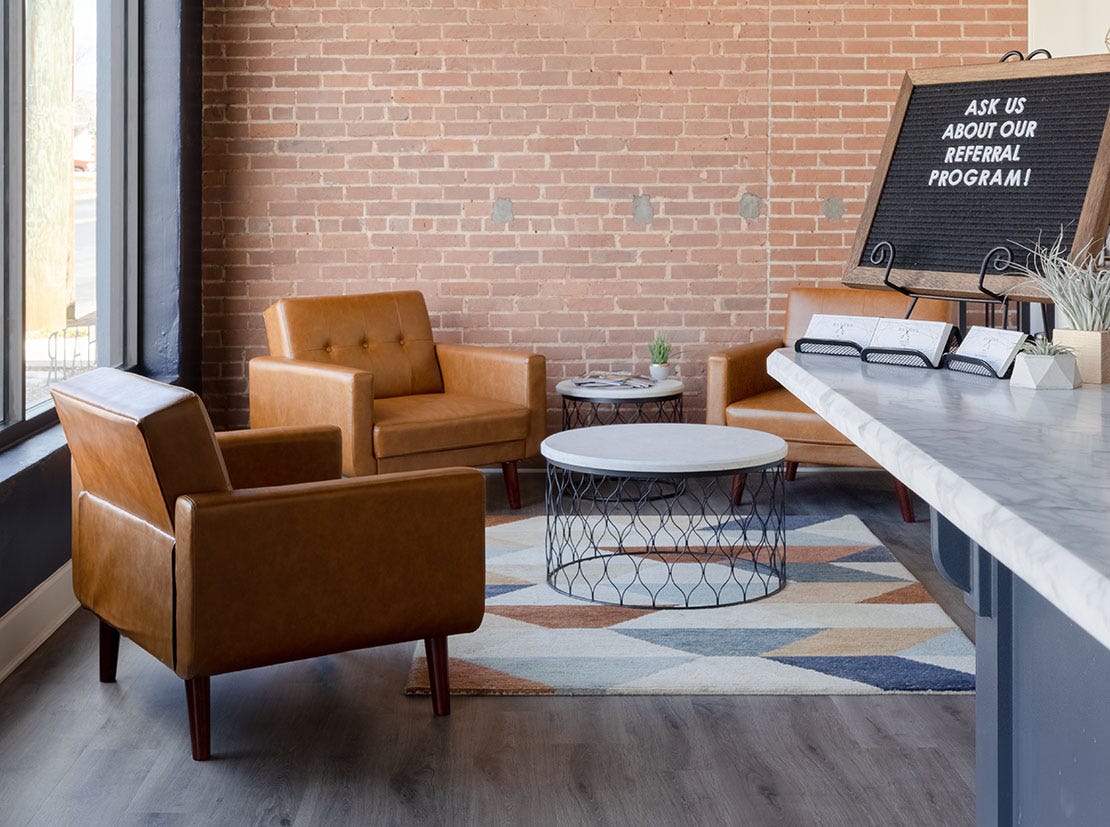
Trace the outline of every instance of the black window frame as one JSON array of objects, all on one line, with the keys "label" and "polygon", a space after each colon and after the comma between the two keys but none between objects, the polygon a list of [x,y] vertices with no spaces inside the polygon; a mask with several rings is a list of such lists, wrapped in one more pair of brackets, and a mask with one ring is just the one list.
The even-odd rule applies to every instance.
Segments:
[{"label": "black window frame", "polygon": [[[141,0],[96,0],[98,64],[97,91],[97,129],[98,139],[97,175],[97,364],[131,369],[137,364],[139,341],[138,296],[141,88]],[[25,412],[24,313],[24,198],[25,0],[12,0],[0,9],[0,84],[0,183],[5,197],[0,222],[0,404],[0,452],[58,422],[51,402],[42,403]],[[108,52],[108,60],[101,60],[102,49]]]}]

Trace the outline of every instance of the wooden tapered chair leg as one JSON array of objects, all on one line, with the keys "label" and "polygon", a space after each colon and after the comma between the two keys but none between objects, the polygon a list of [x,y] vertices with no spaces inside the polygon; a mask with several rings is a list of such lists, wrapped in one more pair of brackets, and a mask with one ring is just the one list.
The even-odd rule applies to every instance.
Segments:
[{"label": "wooden tapered chair leg", "polygon": [[194,761],[207,761],[210,757],[210,678],[205,675],[185,680],[185,687],[189,721],[192,754]]},{"label": "wooden tapered chair leg", "polygon": [[912,494],[908,488],[898,479],[894,479],[894,486],[904,523],[915,523],[915,514]]},{"label": "wooden tapered chair leg", "polygon": [[732,475],[730,497],[732,505],[736,506],[740,505],[745,488],[746,478],[746,474],[737,473]]},{"label": "wooden tapered chair leg", "polygon": [[515,510],[521,508],[521,499],[520,494],[517,461],[502,462],[501,464],[509,507]]},{"label": "wooden tapered chair leg", "polygon": [[108,683],[115,682],[117,669],[120,640],[120,632],[101,619],[99,625],[99,682]]},{"label": "wooden tapered chair leg", "polygon": [[799,463],[792,461],[785,461],[784,476],[785,480],[790,482],[795,481]]},{"label": "wooden tapered chair leg", "polygon": [[426,657],[428,669],[434,716],[446,716],[450,714],[450,700],[447,637],[443,636],[425,638]]}]

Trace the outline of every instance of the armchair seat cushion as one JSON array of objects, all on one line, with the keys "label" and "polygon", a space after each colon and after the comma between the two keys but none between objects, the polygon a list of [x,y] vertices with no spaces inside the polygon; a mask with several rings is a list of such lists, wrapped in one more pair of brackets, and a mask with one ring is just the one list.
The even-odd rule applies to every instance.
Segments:
[{"label": "armchair seat cushion", "polygon": [[741,427],[773,433],[783,438],[789,443],[805,443],[829,445],[851,445],[850,441],[791,393],[782,387],[750,396],[725,406],[726,425]]},{"label": "armchair seat cushion", "polygon": [[374,400],[374,452],[379,459],[513,442],[523,442],[529,434],[530,408],[496,400],[459,394],[439,393],[392,397]]}]

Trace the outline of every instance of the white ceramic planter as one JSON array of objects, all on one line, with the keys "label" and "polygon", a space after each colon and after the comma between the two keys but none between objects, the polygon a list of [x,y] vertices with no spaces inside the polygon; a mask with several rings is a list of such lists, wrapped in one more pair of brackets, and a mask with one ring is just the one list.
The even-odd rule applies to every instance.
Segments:
[{"label": "white ceramic planter", "polygon": [[1084,382],[1094,384],[1110,384],[1110,331],[1086,331],[1061,328],[1055,328],[1053,332],[1053,341],[1071,348],[1075,353]]},{"label": "white ceramic planter", "polygon": [[1010,381],[1013,386],[1040,390],[1059,389],[1074,389],[1082,384],[1080,369],[1075,355],[1070,353],[1054,355],[1036,355],[1024,353],[1018,353],[1015,359]]},{"label": "white ceramic planter", "polygon": [[649,368],[650,377],[658,381],[662,381],[667,379],[673,374],[673,368],[669,363],[659,364],[652,363]]}]

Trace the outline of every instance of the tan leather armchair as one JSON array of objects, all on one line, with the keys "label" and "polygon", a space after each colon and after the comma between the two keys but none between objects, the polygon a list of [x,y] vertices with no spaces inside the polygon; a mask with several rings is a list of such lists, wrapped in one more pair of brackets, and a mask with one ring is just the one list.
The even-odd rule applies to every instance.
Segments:
[{"label": "tan leather armchair", "polygon": [[331,424],[340,427],[343,437],[343,472],[350,476],[451,466],[501,464],[510,506],[520,508],[517,461],[536,454],[545,435],[546,401],[545,357],[485,347],[435,344],[423,295],[415,291],[282,299],[264,312],[270,355],[250,361],[250,414],[252,427]]},{"label": "tan leather armchair", "polygon": [[[750,428],[776,434],[787,441],[786,474],[788,480],[793,480],[799,463],[832,466],[880,467],[875,461],[768,375],[765,362],[772,351],[782,347],[791,347],[804,333],[814,314],[838,314],[902,318],[912,300],[894,291],[877,291],[846,288],[794,288],[788,294],[784,336],[738,346],[708,356],[706,423]],[[953,303],[937,300],[919,300],[910,318],[953,322]],[[894,480],[903,520],[914,523],[915,517],[910,493],[900,481]]]},{"label": "tan leather armchair", "polygon": [[78,600],[100,618],[100,680],[114,682],[121,633],[152,654],[184,679],[194,760],[210,757],[210,676],[229,672],[378,645],[425,639],[435,715],[449,714],[447,636],[476,630],[484,614],[484,484],[479,472],[464,468],[341,479],[340,435],[336,428],[276,429],[215,435],[200,399],[192,392],[112,369],[99,369],[56,385],[51,391],[70,447],[74,470],[73,584]]}]

